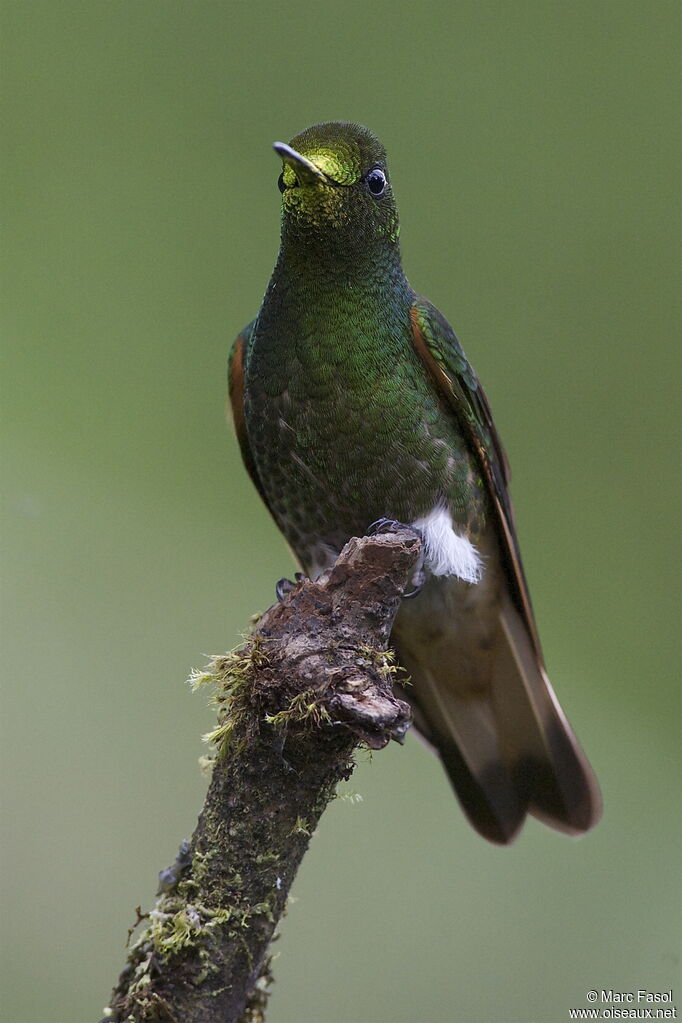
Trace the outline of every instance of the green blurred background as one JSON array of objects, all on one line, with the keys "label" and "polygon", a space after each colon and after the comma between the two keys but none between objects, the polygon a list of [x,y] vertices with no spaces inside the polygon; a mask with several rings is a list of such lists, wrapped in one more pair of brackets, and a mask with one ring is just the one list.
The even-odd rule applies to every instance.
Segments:
[{"label": "green blurred background", "polygon": [[553,681],[602,782],[606,815],[596,832],[576,842],[531,823],[508,851],[488,846],[466,825],[437,762],[415,740],[364,760],[349,785],[364,802],[337,801],[324,817],[295,885],[296,902],[284,924],[270,1018],[273,1023],[420,1023],[442,1020],[561,1023],[591,988],[667,990],[679,981],[679,704],[677,511],[674,462],[680,362],[673,325],[680,306],[674,270],[677,2],[476,2],[223,3],[140,0],[6,0],[2,5],[4,100],[3,524],[4,624],[2,911],[4,1018],[15,1023],[96,1021],[123,963],[125,937],[137,904],[150,907],[157,876],[192,830],[206,784],[196,765],[212,713],[182,682],[210,654],[234,646],[251,613],[272,602],[274,580],[293,571],[287,551],[246,476],[223,415],[227,345],[258,308],[278,246],[278,164],[269,146],[320,119],[354,119],[375,129],[386,142],[401,208],[406,272],[450,318],[488,391],[514,468],[514,494],[526,564]]}]

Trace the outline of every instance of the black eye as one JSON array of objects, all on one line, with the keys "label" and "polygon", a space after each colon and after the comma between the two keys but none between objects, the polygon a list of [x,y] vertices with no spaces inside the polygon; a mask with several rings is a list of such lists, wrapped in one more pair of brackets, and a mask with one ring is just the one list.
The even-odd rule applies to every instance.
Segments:
[{"label": "black eye", "polygon": [[387,183],[384,172],[378,168],[373,168],[365,177],[365,181],[369,190],[374,197],[378,198],[384,193]]},{"label": "black eye", "polygon": [[277,184],[280,192],[284,193],[286,186],[284,182],[284,177],[283,172],[279,175]]}]

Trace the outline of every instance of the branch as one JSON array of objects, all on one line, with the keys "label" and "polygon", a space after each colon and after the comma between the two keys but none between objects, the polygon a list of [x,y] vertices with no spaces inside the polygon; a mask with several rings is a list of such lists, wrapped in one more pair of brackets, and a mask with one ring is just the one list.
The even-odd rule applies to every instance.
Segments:
[{"label": "branch", "polygon": [[270,943],[310,837],[339,782],[351,776],[353,751],[361,744],[380,750],[392,738],[401,741],[409,724],[409,707],[393,695],[395,667],[387,648],[395,614],[421,549],[414,532],[404,531],[350,540],[331,570],[315,583],[305,581],[264,614],[246,645],[237,652],[216,658],[198,681],[214,681],[220,710],[218,727],[211,737],[218,747],[209,790],[191,842],[183,844],[175,864],[160,875],[160,893],[153,911],[137,918],[149,926],[132,947],[104,1018],[117,1023],[157,1020],[172,1023],[256,1023],[264,1020]]}]

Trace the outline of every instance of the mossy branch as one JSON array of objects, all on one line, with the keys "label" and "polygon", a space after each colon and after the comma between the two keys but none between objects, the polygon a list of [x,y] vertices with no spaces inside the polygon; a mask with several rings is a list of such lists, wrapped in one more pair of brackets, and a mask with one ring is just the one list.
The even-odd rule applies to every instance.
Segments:
[{"label": "mossy branch", "polygon": [[175,864],[160,875],[160,890],[154,910],[137,918],[148,926],[132,947],[104,1018],[108,1021],[188,1023],[260,1023],[264,1018],[269,980],[269,946],[309,839],[339,782],[352,774],[354,751],[361,743],[378,750],[392,738],[401,741],[409,723],[409,707],[393,694],[394,667],[387,649],[393,620],[419,554],[420,542],[413,532],[398,532],[350,540],[332,569],[315,583],[305,581],[263,615],[244,647],[234,653],[214,658],[206,671],[194,677],[194,684],[212,683],[219,710],[218,726],[209,737],[217,748],[210,787],[191,842],[182,844]]}]

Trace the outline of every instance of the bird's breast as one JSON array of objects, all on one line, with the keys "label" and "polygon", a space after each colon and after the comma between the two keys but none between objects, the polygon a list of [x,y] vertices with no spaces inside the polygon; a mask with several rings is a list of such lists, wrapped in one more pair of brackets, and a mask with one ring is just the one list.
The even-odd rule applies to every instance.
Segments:
[{"label": "bird's breast", "polygon": [[250,447],[270,507],[295,551],[308,550],[313,541],[338,550],[350,535],[362,534],[376,518],[391,517],[407,523],[429,513],[439,502],[452,506],[456,519],[469,519],[477,504],[476,469],[456,424],[443,406],[410,342],[408,317],[388,311],[383,318],[366,316],[360,324],[338,313],[313,324],[307,322],[267,324],[254,332],[246,367],[245,415]]}]

